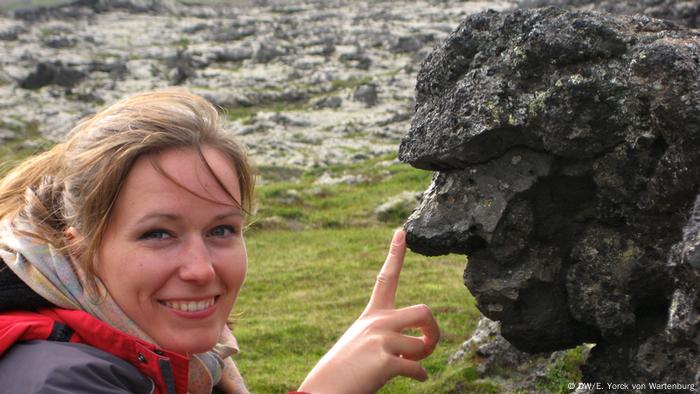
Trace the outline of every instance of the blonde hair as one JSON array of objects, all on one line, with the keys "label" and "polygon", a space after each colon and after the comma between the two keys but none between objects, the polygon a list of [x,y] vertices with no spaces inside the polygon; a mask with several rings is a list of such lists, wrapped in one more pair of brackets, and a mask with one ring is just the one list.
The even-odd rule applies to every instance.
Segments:
[{"label": "blonde hair", "polygon": [[115,203],[124,182],[134,162],[141,156],[173,148],[191,148],[197,150],[201,159],[216,179],[221,183],[209,166],[202,153],[202,146],[211,146],[227,156],[236,172],[241,192],[241,202],[231,196],[235,204],[247,212],[252,211],[254,180],[254,173],[243,148],[223,130],[217,109],[203,98],[183,90],[165,90],[137,94],[124,99],[81,121],[70,132],[65,142],[56,145],[48,151],[26,160],[8,173],[0,182],[0,219],[22,217],[30,221],[36,230],[32,235],[64,250],[78,246],[67,242],[65,232],[71,226],[82,235],[80,262],[91,278],[95,277],[94,262]]}]

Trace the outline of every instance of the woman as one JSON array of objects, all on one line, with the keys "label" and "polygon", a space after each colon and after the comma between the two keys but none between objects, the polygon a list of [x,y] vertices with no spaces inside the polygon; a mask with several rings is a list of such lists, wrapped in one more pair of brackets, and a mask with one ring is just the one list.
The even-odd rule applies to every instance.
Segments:
[{"label": "woman", "polygon": [[[0,273],[0,381],[7,392],[208,393],[214,389],[234,393],[248,392],[230,356],[238,349],[226,323],[246,274],[247,258],[242,232],[246,214],[251,211],[254,179],[243,149],[222,131],[216,109],[202,98],[182,90],[143,93],[118,102],[75,126],[64,143],[19,165],[0,182],[0,258],[5,266]],[[423,380],[428,376],[417,362],[432,353],[440,333],[429,309],[422,305],[394,310],[393,301],[405,250],[404,233],[398,230],[366,310],[308,376],[298,390],[313,393],[373,392],[397,374]],[[418,326],[424,335],[416,337],[401,334],[401,329]]]}]

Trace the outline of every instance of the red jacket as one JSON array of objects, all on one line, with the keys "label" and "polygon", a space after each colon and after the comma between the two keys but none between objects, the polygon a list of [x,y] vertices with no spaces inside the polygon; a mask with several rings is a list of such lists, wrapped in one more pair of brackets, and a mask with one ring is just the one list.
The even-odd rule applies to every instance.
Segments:
[{"label": "red jacket", "polygon": [[53,309],[42,309],[37,312],[22,311],[6,312],[0,314],[0,357],[17,342],[35,340],[55,340],[89,345],[127,361],[155,383],[155,394],[187,394],[189,359],[180,354],[163,350],[150,343],[126,334],[82,311],[55,308]]}]

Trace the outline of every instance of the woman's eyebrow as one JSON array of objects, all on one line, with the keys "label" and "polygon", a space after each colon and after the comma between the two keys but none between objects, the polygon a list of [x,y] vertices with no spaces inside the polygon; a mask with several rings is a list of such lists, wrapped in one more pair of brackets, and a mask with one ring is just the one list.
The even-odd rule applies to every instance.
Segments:
[{"label": "woman's eyebrow", "polygon": [[135,224],[141,224],[141,223],[155,219],[159,219],[163,220],[174,221],[178,220],[179,216],[180,215],[166,213],[154,212],[145,215],[138,220],[137,220]]},{"label": "woman's eyebrow", "polygon": [[239,209],[235,209],[230,211],[219,214],[214,217],[215,220],[219,220],[227,218],[233,216],[237,216],[244,217],[243,212]]},{"label": "woman's eyebrow", "polygon": [[[174,214],[168,213],[157,212],[153,212],[145,215],[135,222],[139,224],[155,219],[171,221],[176,221],[181,218],[181,215]],[[235,216],[244,217],[243,212],[239,209],[235,209],[218,214],[212,218],[215,220],[220,220]]]}]

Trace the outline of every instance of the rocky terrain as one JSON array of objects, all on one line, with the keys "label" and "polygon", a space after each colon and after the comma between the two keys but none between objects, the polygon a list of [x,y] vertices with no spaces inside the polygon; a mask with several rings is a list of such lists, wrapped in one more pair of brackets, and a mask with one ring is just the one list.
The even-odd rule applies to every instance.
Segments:
[{"label": "rocky terrain", "polygon": [[249,148],[256,162],[261,166],[304,168],[349,162],[395,151],[399,140],[406,130],[413,111],[416,73],[421,60],[465,16],[486,8],[504,10],[511,4],[500,1],[263,1],[235,2],[224,5],[186,5],[166,0],[86,0],[63,6],[6,11],[0,22],[0,143],[32,137],[54,141],[63,137],[78,119],[132,92],[180,85],[204,96],[228,111],[228,126]]},{"label": "rocky terrain", "polygon": [[530,353],[549,352],[595,342],[584,370],[585,382],[661,382],[700,386],[700,265],[697,252],[699,207],[694,205],[700,184],[700,34],[662,20],[546,8],[501,13],[487,12],[470,16],[426,59],[418,75],[416,110],[408,135],[401,142],[399,158],[415,167],[437,171],[420,205],[407,222],[409,248],[424,254],[466,253],[470,258],[463,277],[484,315],[501,323],[502,336],[519,349]]}]

